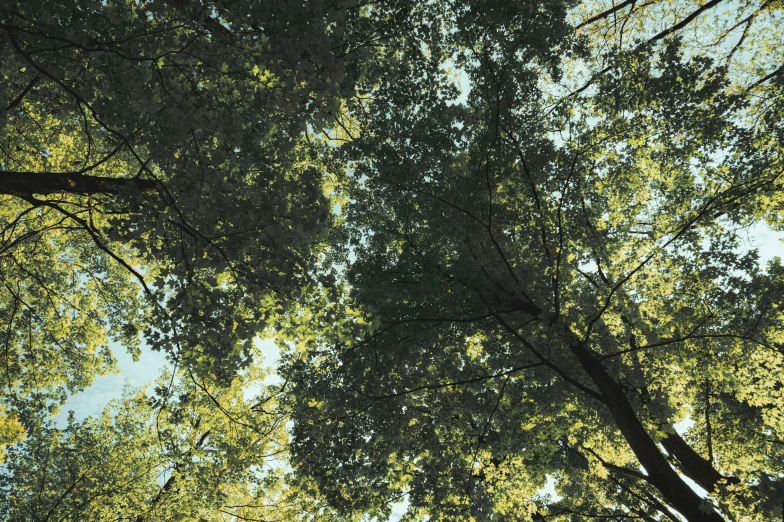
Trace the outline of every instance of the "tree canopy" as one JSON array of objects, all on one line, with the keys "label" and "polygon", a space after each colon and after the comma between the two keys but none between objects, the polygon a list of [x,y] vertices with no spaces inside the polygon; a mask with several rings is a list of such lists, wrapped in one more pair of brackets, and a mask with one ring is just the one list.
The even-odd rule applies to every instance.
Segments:
[{"label": "tree canopy", "polygon": [[264,4],[149,2],[24,2],[9,3],[2,8],[2,91],[9,96],[4,110],[0,189],[3,199],[2,266],[6,359],[3,386],[17,403],[37,396],[39,403],[82,388],[112,362],[102,348],[110,338],[135,351],[141,331],[150,347],[167,350],[180,361],[199,371],[228,378],[247,364],[251,339],[311,280],[308,268],[324,239],[330,219],[319,162],[305,132],[319,132],[331,111],[352,91],[357,68],[351,59],[339,59],[362,41],[363,29],[349,10],[326,4],[277,3],[274,7]]},{"label": "tree canopy", "polygon": [[[7,100],[0,125],[0,325],[3,347],[0,444],[10,444],[0,490],[8,520],[263,520],[388,518],[395,503],[404,502],[407,520],[772,520],[782,517],[784,490],[784,266],[778,257],[764,264],[744,240],[756,228],[782,229],[784,78],[781,2],[676,1],[323,1],[303,2],[163,1],[14,2],[0,9],[3,57],[0,74]],[[168,353],[174,368],[151,391],[132,391],[95,417],[56,429],[46,415],[114,365],[109,339],[136,354],[142,344]],[[280,386],[266,383],[254,339],[274,338],[281,349]]]}]

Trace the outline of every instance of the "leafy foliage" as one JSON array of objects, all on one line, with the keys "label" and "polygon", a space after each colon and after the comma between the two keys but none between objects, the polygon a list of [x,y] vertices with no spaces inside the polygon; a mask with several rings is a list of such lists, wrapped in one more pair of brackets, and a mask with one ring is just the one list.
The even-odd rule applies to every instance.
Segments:
[{"label": "leafy foliage", "polygon": [[361,45],[377,28],[348,3],[278,2],[273,6],[227,2],[24,2],[3,5],[0,77],[8,102],[2,113],[2,147],[0,151],[2,218],[0,261],[4,353],[3,396],[32,423],[31,411],[53,406],[113,367],[106,343],[111,338],[136,351],[140,332],[151,348],[167,350],[174,359],[202,375],[215,375],[227,382],[250,361],[250,343],[311,281],[309,268],[321,248],[331,219],[318,159],[322,145],[308,137],[320,131],[361,74]]},{"label": "leafy foliage", "polygon": [[[331,502],[345,510],[388,514],[387,499],[406,494],[411,519],[451,520],[528,519],[677,519],[676,512],[690,520],[756,520],[780,517],[781,478],[781,314],[780,260],[760,268],[755,252],[742,252],[743,230],[762,219],[777,224],[782,166],[779,121],[770,115],[781,104],[781,84],[776,75],[727,66],[736,50],[720,46],[693,48],[678,30],[700,15],[638,27],[633,16],[587,15],[577,32],[562,31],[558,17],[580,16],[583,5],[568,14],[549,4],[530,3],[516,8],[547,14],[540,19],[492,9],[441,32],[446,53],[425,52],[417,40],[386,54],[388,77],[367,88],[372,98],[354,116],[358,132],[342,149],[346,163],[347,304],[381,323],[369,333],[356,323],[354,342],[332,343],[328,336],[320,349],[290,355],[285,368],[297,386],[288,400],[295,415],[292,446],[299,471],[316,476]],[[459,103],[446,67],[451,60],[470,80],[466,103]],[[709,25],[707,14],[697,28],[704,40],[722,39]],[[685,475],[711,494],[705,502],[683,481]],[[555,480],[558,499],[541,494],[550,477]],[[759,19],[763,10],[750,7],[741,23]],[[673,427],[687,419],[692,426],[681,436]],[[627,21],[631,43],[620,42]]]},{"label": "leafy foliage", "polygon": [[[136,505],[141,518],[297,518],[297,502],[304,517],[385,518],[404,497],[409,520],[765,520],[780,517],[784,460],[782,403],[784,268],[778,258],[763,266],[742,238],[752,226],[782,227],[782,59],[780,2],[710,2],[433,1],[395,2],[129,2],[15,3],[1,13],[5,61],[0,76],[13,94],[3,115],[0,266],[3,286],[5,441],[18,440],[17,416],[28,430],[28,441],[12,448],[5,483],[10,517],[87,516],[100,520]],[[131,395],[96,418],[53,431],[39,415],[113,366],[105,343],[113,338],[135,351],[141,331],[152,348],[165,349],[190,380],[157,389],[154,400]],[[267,432],[241,391],[255,381],[253,338],[275,335],[283,354],[280,403]],[[292,475],[284,482],[254,472],[266,462],[256,444],[284,444],[283,424],[290,424]],[[122,494],[109,497],[107,475],[123,481]],[[154,482],[163,468],[172,472],[177,487]],[[220,511],[230,505],[257,506],[237,513]],[[257,507],[263,494],[278,511]],[[203,444],[226,441],[214,454]],[[552,483],[558,496],[542,493]]]},{"label": "leafy foliage", "polygon": [[[24,446],[12,449],[0,486],[3,502],[3,515],[5,520],[113,520],[119,518],[140,522],[144,520],[212,520],[230,517],[272,520],[291,520],[293,516],[284,509],[294,501],[282,502],[282,498],[293,495],[283,483],[281,451],[285,442],[285,433],[278,417],[266,411],[274,408],[274,390],[261,385],[265,374],[253,367],[231,388],[218,388],[193,376],[165,374],[158,378],[155,395],[128,388],[124,397],[109,404],[100,416],[78,421],[71,415],[65,428],[48,427],[31,433]],[[259,389],[259,395],[246,398],[242,395],[250,386]]]}]

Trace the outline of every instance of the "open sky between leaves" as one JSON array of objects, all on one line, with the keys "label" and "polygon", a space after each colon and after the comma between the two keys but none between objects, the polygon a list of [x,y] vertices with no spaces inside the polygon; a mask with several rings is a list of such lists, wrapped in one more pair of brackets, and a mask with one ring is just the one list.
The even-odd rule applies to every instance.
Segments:
[{"label": "open sky between leaves", "polygon": [[[784,266],[777,256],[784,224],[784,84],[783,5],[780,0],[478,0],[460,1],[11,0],[0,6],[0,448],[0,516],[4,520],[191,521],[483,520],[750,521],[782,519],[784,503]],[[120,388],[127,375],[133,384],[154,380],[147,388]]]}]

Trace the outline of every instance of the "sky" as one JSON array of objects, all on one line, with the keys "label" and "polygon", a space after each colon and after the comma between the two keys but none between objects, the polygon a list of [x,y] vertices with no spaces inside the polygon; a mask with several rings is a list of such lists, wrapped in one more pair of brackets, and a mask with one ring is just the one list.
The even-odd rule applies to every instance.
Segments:
[{"label": "sky", "polygon": [[[92,385],[84,391],[70,397],[55,418],[56,424],[60,427],[65,426],[69,411],[73,411],[77,420],[82,420],[88,416],[99,414],[110,400],[121,398],[124,386],[130,386],[136,388],[141,388],[151,384],[158,378],[164,368],[171,368],[164,353],[152,350],[143,344],[139,360],[135,361],[121,346],[110,342],[110,347],[118,364],[119,372],[96,378]],[[271,340],[258,341],[257,346],[261,349],[265,364],[269,366],[276,366],[279,352]],[[275,383],[278,379],[277,375],[272,375],[266,380],[270,384]]]}]

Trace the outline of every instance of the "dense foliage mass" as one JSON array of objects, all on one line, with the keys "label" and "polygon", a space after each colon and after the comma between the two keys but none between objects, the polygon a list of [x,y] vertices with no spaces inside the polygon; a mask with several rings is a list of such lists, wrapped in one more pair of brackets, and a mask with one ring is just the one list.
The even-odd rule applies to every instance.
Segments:
[{"label": "dense foliage mass", "polygon": [[[14,2],[0,8],[2,92],[8,93],[0,125],[0,339],[2,343],[0,444],[10,445],[0,486],[8,520],[262,520],[387,518],[396,502],[409,520],[771,520],[781,517],[784,494],[784,267],[777,257],[764,264],[743,239],[760,228],[782,229],[784,88],[781,2],[730,1],[408,1],[88,1]],[[46,415],[114,366],[109,340],[137,354],[142,343],[168,353],[174,369],[152,391],[132,391],[97,416],[56,429]],[[254,339],[275,338],[282,352],[278,386],[265,381]]]}]

